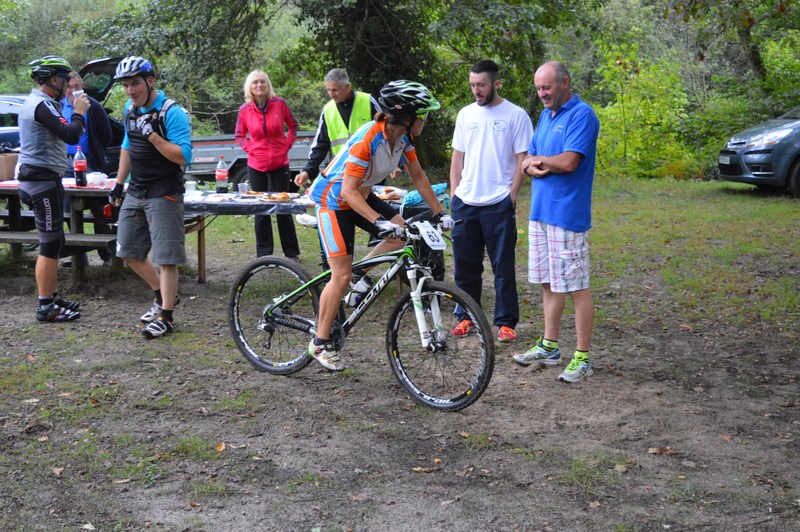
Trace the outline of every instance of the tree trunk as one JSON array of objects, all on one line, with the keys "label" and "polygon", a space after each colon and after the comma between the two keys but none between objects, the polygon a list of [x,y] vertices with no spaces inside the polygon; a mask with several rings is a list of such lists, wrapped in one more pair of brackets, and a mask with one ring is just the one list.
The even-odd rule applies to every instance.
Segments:
[{"label": "tree trunk", "polygon": [[750,26],[744,26],[737,29],[740,44],[743,49],[749,65],[755,77],[760,83],[762,87],[765,87],[766,75],[766,69],[758,45],[753,42]]}]

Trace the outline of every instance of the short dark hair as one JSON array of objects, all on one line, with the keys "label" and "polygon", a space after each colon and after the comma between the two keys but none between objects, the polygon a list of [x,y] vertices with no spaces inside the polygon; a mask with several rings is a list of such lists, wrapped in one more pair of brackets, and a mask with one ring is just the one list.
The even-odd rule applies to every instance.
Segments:
[{"label": "short dark hair", "polygon": [[499,79],[499,68],[497,64],[493,61],[488,59],[479,61],[472,67],[471,72],[476,74],[487,73],[491,81],[493,82]]}]

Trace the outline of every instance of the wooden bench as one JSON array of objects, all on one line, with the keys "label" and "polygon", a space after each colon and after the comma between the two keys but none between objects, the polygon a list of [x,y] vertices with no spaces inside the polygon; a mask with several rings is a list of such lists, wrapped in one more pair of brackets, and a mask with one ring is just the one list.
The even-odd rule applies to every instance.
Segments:
[{"label": "wooden bench", "polygon": [[[71,233],[65,233],[66,243],[68,247],[84,248],[94,249],[108,247],[116,243],[116,235],[110,234],[93,234]],[[31,244],[39,242],[38,233],[29,231],[0,231],[0,243],[19,244]]]},{"label": "wooden bench", "polygon": [[[29,210],[22,210],[20,213],[19,225],[20,225],[19,229],[24,230],[30,230],[35,229],[35,225],[34,212]],[[4,222],[4,225],[0,225],[0,230],[5,231],[9,229],[10,219],[10,215],[8,209],[2,209],[0,212],[0,221]]]},{"label": "wooden bench", "polygon": [[[86,280],[84,264],[81,255],[86,251],[97,249],[113,247],[116,243],[116,234],[99,234],[65,233],[66,247],[62,252],[62,256],[72,256],[72,277],[74,281],[82,282]],[[22,250],[22,244],[38,244],[39,240],[37,232],[33,231],[0,231],[0,243],[8,243],[11,248],[11,260],[21,260],[23,255]]]}]

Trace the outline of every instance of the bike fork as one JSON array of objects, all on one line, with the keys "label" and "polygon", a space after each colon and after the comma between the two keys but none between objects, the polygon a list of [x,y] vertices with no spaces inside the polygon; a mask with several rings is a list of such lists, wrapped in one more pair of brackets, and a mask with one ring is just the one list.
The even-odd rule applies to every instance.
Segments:
[{"label": "bike fork", "polygon": [[428,309],[426,309],[423,303],[421,294],[425,284],[426,277],[422,278],[422,282],[418,282],[415,270],[411,269],[407,271],[410,287],[410,293],[423,349],[430,352],[435,351],[437,346],[436,339],[431,337],[431,324],[434,330],[439,330],[442,326],[438,298],[432,297],[427,301]]}]

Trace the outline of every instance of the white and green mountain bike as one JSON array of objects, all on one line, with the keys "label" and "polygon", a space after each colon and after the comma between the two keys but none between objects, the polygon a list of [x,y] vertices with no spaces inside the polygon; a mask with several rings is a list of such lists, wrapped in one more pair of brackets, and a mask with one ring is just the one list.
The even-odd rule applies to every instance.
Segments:
[{"label": "white and green mountain bike", "polygon": [[[401,295],[388,320],[385,340],[387,356],[396,378],[414,400],[428,407],[444,411],[458,411],[475,402],[487,388],[493,372],[495,350],[492,329],[478,304],[463,290],[433,278],[431,270],[434,265],[423,257],[439,257],[446,244],[439,224],[432,225],[430,212],[408,219],[404,232],[405,246],[399,250],[364,259],[353,264],[354,270],[383,264],[389,267],[348,315],[342,302],[331,334],[336,350],[343,349],[349,332],[397,275],[408,282],[409,290]],[[282,257],[266,256],[255,260],[241,270],[234,281],[229,298],[229,316],[231,331],[239,350],[259,370],[279,375],[287,375],[303,369],[314,359],[307,354],[307,346],[315,334],[320,292],[330,277],[329,270],[313,277],[298,263]],[[458,321],[453,313],[458,304],[476,326],[468,335],[455,336],[450,333]]]}]

